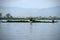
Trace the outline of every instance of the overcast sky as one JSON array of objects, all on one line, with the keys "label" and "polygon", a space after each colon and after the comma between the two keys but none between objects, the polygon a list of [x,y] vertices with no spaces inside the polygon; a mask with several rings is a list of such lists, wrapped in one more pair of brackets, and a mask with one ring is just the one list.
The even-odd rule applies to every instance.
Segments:
[{"label": "overcast sky", "polygon": [[60,6],[60,0],[0,0],[0,6],[9,7],[18,7],[31,8],[45,8],[49,7]]},{"label": "overcast sky", "polygon": [[[60,6],[60,0],[0,0],[0,7],[17,7],[18,8],[20,7],[20,8],[35,8],[35,9],[51,8],[52,7]],[[28,14],[27,12],[26,13],[22,13],[23,12],[23,9],[22,12],[20,12],[22,10],[18,11],[18,9],[17,9],[17,11],[14,11],[14,10],[11,11],[11,10],[9,9],[6,11],[6,10],[2,10],[2,13],[7,13],[7,11],[10,12],[12,14],[12,13],[15,13],[13,15],[15,15],[15,16],[21,16],[22,14],[23,16],[25,15],[25,16],[28,15],[29,16],[29,15],[33,15],[34,16],[34,15],[37,15],[38,16],[37,13],[39,14],[38,12],[36,12],[36,10],[34,11],[34,13],[32,12]],[[46,13],[44,15],[41,13],[42,16],[44,16],[45,15],[46,16]],[[34,14],[36,12],[36,14]],[[56,15],[55,13],[54,15]],[[52,13],[49,13],[52,14]],[[47,13],[49,15],[49,14]],[[23,14],[25,14],[23,15]],[[14,12],[13,11],[14,11]],[[19,14],[19,15],[18,15]]]}]

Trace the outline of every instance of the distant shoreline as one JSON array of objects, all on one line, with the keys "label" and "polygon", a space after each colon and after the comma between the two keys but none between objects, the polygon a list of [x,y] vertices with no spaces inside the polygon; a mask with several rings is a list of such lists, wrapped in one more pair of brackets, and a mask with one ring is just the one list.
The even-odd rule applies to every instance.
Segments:
[{"label": "distant shoreline", "polygon": [[[20,21],[30,20],[30,18],[0,18],[0,20],[22,20]],[[32,20],[60,20],[60,18],[47,18],[49,17],[45,18],[33,18],[32,16]]]},{"label": "distant shoreline", "polygon": [[28,16],[30,17],[14,17],[10,15],[12,14],[8,13],[4,16],[3,17],[1,12],[0,15],[0,20],[20,20],[21,21],[30,20],[31,17],[33,21],[40,20],[60,20],[60,17],[53,16],[45,17],[40,16],[38,17]]}]

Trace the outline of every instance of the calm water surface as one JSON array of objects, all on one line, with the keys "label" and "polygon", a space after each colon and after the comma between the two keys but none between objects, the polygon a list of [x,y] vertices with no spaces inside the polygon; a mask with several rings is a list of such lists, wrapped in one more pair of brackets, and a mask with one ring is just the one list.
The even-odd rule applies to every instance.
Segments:
[{"label": "calm water surface", "polygon": [[31,23],[0,23],[0,40],[60,40],[60,22],[56,23],[32,23],[32,25],[29,24]]}]

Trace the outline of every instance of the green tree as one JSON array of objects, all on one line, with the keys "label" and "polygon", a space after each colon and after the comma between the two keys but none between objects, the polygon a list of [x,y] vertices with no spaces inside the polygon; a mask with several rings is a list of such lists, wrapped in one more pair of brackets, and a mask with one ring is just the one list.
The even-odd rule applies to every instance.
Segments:
[{"label": "green tree", "polygon": [[2,18],[2,13],[0,13],[0,18]]},{"label": "green tree", "polygon": [[13,18],[11,15],[10,18]]},{"label": "green tree", "polygon": [[50,15],[48,19],[52,20],[54,18],[51,16]]},{"label": "green tree", "polygon": [[40,21],[42,19],[41,15],[40,17],[39,15]]},{"label": "green tree", "polygon": [[10,13],[7,13],[6,16],[8,18],[10,18],[11,14],[10,16]]}]

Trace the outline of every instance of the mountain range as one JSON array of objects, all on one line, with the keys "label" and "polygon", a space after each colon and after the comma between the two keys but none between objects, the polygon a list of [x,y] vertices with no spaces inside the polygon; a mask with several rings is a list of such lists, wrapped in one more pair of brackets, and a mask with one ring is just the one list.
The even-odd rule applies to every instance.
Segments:
[{"label": "mountain range", "polygon": [[46,8],[40,9],[32,8],[28,8],[16,7],[0,7],[0,12],[4,15],[7,13],[9,13],[13,16],[19,16],[17,17],[24,16],[56,16],[60,17],[60,6],[55,6],[57,7]]}]

